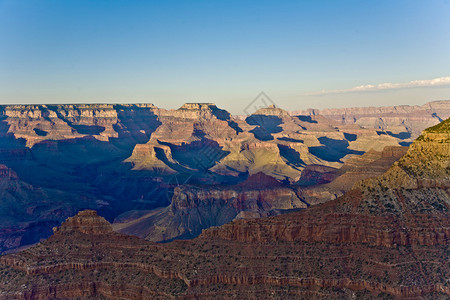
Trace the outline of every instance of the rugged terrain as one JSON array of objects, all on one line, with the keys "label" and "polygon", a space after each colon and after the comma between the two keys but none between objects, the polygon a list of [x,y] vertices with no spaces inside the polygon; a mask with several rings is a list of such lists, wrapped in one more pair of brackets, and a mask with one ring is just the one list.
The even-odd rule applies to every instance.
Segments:
[{"label": "rugged terrain", "polygon": [[52,233],[51,228],[60,224],[61,220],[73,215],[78,211],[88,207],[97,209],[102,206],[101,202],[92,197],[82,197],[56,189],[46,188],[38,188],[20,180],[15,172],[3,165],[0,166],[0,251],[36,243],[43,237],[47,237]]},{"label": "rugged terrain", "polygon": [[205,103],[201,104],[185,104],[178,110],[167,112],[162,110],[157,113],[162,124],[156,129],[147,143],[136,145],[132,154],[126,161],[133,163],[133,170],[150,170],[157,176],[179,173],[188,173],[203,182],[212,183],[228,183],[245,174],[254,174],[262,172],[275,178],[293,183],[299,180],[303,169],[309,164],[318,164],[337,168],[342,165],[342,159],[358,154],[362,154],[370,149],[381,150],[385,146],[399,145],[402,140],[392,136],[378,133],[375,129],[363,129],[355,125],[342,125],[321,117],[304,120],[294,116],[290,116],[288,112],[276,107],[262,108],[243,120],[235,119],[227,112],[218,108],[214,104]]},{"label": "rugged terrain", "polygon": [[387,147],[382,151],[371,150],[362,155],[348,159],[340,169],[332,168],[319,165],[309,165],[303,171],[298,185],[283,184],[268,175],[258,173],[250,176],[247,180],[236,185],[226,186],[196,185],[184,184],[174,189],[171,203],[168,207],[147,211],[129,211],[117,217],[114,223],[115,230],[157,242],[183,238],[191,238],[200,234],[202,229],[225,224],[235,219],[265,217],[306,208],[311,205],[335,199],[351,189],[355,182],[382,174],[407,151],[407,147],[396,147]]},{"label": "rugged terrain", "polygon": [[275,179],[263,173],[258,173],[250,176],[246,181],[236,185],[228,186],[183,185],[175,188],[171,203],[168,207],[151,211],[142,215],[135,211],[126,213],[115,219],[114,229],[121,232],[134,235],[157,242],[183,238],[183,239],[197,237],[204,229],[214,226],[220,226],[235,219],[246,218],[256,218],[275,215],[297,209],[305,208],[309,205],[299,197],[297,187],[282,184]]},{"label": "rugged terrain", "polygon": [[188,241],[176,241],[165,244],[157,244],[111,231],[111,225],[93,211],[85,211],[68,220],[47,240],[25,251],[0,257],[0,298],[7,299],[89,298],[100,297],[111,299],[179,298],[206,299],[212,298],[291,299],[352,299],[397,298],[446,299],[450,297],[448,256],[450,229],[449,209],[450,203],[450,118],[440,124],[426,130],[411,146],[407,153],[383,175],[361,181],[342,197],[304,210],[261,219],[243,219],[205,230],[199,237]]},{"label": "rugged terrain", "polygon": [[[307,203],[316,203],[336,198],[351,186],[358,176],[346,176],[342,167],[358,159],[363,154],[380,153],[384,148],[409,144],[410,133],[422,130],[425,124],[436,122],[447,114],[450,101],[443,101],[438,105],[433,101],[422,115],[428,122],[414,122],[406,129],[381,129],[375,126],[364,128],[357,124],[348,124],[317,114],[293,115],[277,107],[262,108],[245,118],[238,118],[212,104],[191,103],[174,110],[161,109],[151,104],[12,105],[0,106],[0,163],[15,176],[1,177],[0,222],[0,252],[34,243],[51,235],[51,227],[61,223],[64,219],[82,209],[95,209],[109,221],[120,220],[130,221],[158,211],[159,228],[170,227],[177,222],[160,213],[170,211],[178,201],[177,197],[183,193],[197,197],[198,186],[202,191],[227,190],[239,194],[238,185],[250,176],[261,172],[283,183],[286,190],[295,191],[296,197]],[[187,226],[190,237],[209,225],[219,225],[236,217],[251,217],[276,214],[279,207],[299,206],[279,203],[274,206],[261,206],[255,211],[224,213],[227,217]],[[401,111],[401,119],[415,118],[418,107],[410,107]],[[346,183],[327,187],[315,189],[316,184],[325,184],[337,177]],[[229,203],[215,192],[215,203]],[[267,203],[275,202],[267,192],[263,197]],[[171,238],[184,235],[181,229],[175,233],[169,234]],[[352,174],[375,174],[370,170]],[[205,211],[213,211],[214,207],[205,207]],[[400,113],[394,110],[391,115]]]},{"label": "rugged terrain", "polygon": [[372,149],[360,156],[356,156],[346,160],[343,166],[338,169],[325,169],[321,166],[312,165],[307,167],[302,174],[301,182],[304,186],[300,189],[300,197],[306,202],[311,205],[335,199],[351,189],[355,183],[363,179],[374,177],[381,175],[389,169],[393,163],[406,153],[408,147],[394,146],[387,146],[381,151],[376,151]]},{"label": "rugged terrain", "polygon": [[357,124],[364,128],[374,128],[393,133],[403,135],[403,137],[408,138],[408,136],[413,139],[419,136],[422,130],[450,117],[450,108],[447,101],[433,101],[420,106],[411,106],[407,105],[380,107],[360,107],[350,108],[328,109],[319,110],[315,109],[304,110],[292,112],[293,115],[320,115],[344,124]]}]

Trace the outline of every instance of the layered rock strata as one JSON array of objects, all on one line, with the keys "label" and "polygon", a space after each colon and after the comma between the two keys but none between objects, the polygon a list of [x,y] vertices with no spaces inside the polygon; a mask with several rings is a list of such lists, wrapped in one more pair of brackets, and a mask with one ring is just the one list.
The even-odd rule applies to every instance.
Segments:
[{"label": "layered rock strata", "polygon": [[230,186],[201,186],[185,185],[175,188],[171,204],[167,208],[159,209],[137,216],[128,212],[115,219],[114,228],[123,233],[135,235],[149,240],[157,242],[183,238],[192,238],[198,236],[202,230],[214,226],[220,226],[235,219],[246,218],[258,218],[282,213],[290,210],[306,208],[307,204],[299,197],[296,188],[284,186],[275,179],[263,173],[257,173],[238,185]]},{"label": "layered rock strata", "polygon": [[268,218],[237,220],[222,226],[205,230],[198,238],[188,241],[177,241],[165,244],[157,244],[111,231],[107,223],[90,210],[69,220],[49,240],[22,252],[0,257],[0,299],[30,299],[103,297],[108,299],[185,298],[189,299],[232,298],[278,299],[345,298],[367,299],[396,298],[447,299],[450,295],[447,279],[450,275],[448,255],[450,188],[449,176],[450,152],[450,119],[431,129],[418,138],[408,152],[382,176],[362,181],[343,197],[301,211]]},{"label": "layered rock strata", "polygon": [[344,124],[357,124],[365,128],[373,128],[398,134],[402,132],[410,134],[413,139],[419,136],[422,130],[426,128],[434,125],[450,117],[450,100],[442,100],[427,103],[423,105],[410,106],[408,105],[379,107],[362,107],[316,110],[318,109],[311,109],[292,112],[295,115],[320,115]]}]

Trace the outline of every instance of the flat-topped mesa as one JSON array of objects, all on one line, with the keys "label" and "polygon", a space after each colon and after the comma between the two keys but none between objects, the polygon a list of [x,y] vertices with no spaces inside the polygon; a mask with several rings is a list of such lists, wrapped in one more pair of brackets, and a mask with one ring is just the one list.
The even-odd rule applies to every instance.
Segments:
[{"label": "flat-topped mesa", "polygon": [[289,112],[283,109],[277,107],[273,104],[272,104],[267,107],[258,109],[257,111],[252,114],[255,115],[261,115],[280,116],[288,116],[290,115]]},{"label": "flat-topped mesa", "polygon": [[53,228],[54,233],[55,235],[60,234],[74,233],[77,232],[85,234],[98,235],[109,234],[113,233],[111,224],[102,217],[97,215],[97,212],[94,210],[85,210],[80,212],[73,217],[69,218],[58,227]]},{"label": "flat-topped mesa", "polygon": [[213,103],[185,103],[178,109],[180,110],[184,109],[189,110],[207,110],[212,108],[213,107],[218,107]]},{"label": "flat-topped mesa", "polygon": [[216,118],[220,120],[229,120],[231,117],[230,113],[225,110],[219,108],[213,103],[185,103],[179,108],[175,110],[161,110],[159,113],[160,117],[172,117],[186,119],[197,119],[201,118],[208,119]]},{"label": "flat-topped mesa", "polygon": [[152,103],[124,103],[120,104],[115,104],[115,107],[118,108],[147,108],[158,109],[158,107]]}]

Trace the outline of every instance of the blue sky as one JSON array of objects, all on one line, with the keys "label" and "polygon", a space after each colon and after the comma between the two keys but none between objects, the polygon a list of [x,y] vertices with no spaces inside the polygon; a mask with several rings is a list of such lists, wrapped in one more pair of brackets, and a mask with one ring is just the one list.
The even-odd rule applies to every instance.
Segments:
[{"label": "blue sky", "polygon": [[[242,113],[242,109],[261,91],[265,91],[279,106],[290,109],[403,104],[422,104],[431,100],[450,99],[450,79],[444,79],[434,86],[426,83],[431,80],[450,76],[450,4],[449,0],[405,1],[158,1],[107,0],[103,1],[63,0],[0,0],[0,103],[28,103],[151,102],[161,107],[175,108],[186,102],[213,102],[234,113]],[[352,89],[358,86],[383,84],[391,82],[393,88]],[[417,80],[424,80],[423,85],[406,84]]]}]

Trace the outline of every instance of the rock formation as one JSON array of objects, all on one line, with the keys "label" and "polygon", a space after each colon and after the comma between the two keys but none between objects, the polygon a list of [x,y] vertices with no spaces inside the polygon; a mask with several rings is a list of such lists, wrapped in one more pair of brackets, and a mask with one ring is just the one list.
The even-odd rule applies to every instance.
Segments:
[{"label": "rock formation", "polygon": [[207,229],[197,239],[157,244],[111,231],[106,222],[92,211],[82,213],[68,220],[51,238],[25,251],[0,257],[0,299],[97,298],[116,299],[120,297],[130,299],[167,298],[209,299],[213,298],[304,299],[318,298],[343,299],[351,298],[362,299],[398,298],[443,299],[450,297],[448,255],[450,188],[450,118],[444,122],[427,130],[415,141],[406,154],[383,175],[360,182],[345,195],[335,200],[300,211],[267,218],[237,220],[219,227]]},{"label": "rock formation", "polygon": [[297,181],[306,165],[317,164],[339,168],[344,158],[373,149],[379,150],[388,145],[399,145],[401,139],[378,133],[374,130],[362,129],[358,126],[343,125],[320,117],[306,120],[299,117],[291,117],[288,112],[276,107],[262,108],[244,120],[235,119],[227,112],[210,103],[202,104],[186,104],[177,110],[155,110],[161,123],[147,143],[135,145],[132,155],[125,161],[132,163],[135,170],[149,170],[157,176],[162,176],[180,173],[189,173],[196,177],[204,177],[205,170],[212,173],[214,179],[220,182],[229,181],[231,177],[235,178],[246,172],[253,174],[261,172],[281,180],[286,179],[292,182]]},{"label": "rock formation", "polygon": [[[55,234],[42,244],[17,254],[0,257],[0,299],[93,299],[101,297],[114,299],[118,297],[129,299],[172,298],[186,290],[186,284],[184,278],[175,271],[168,270],[164,264],[158,266],[151,263],[154,254],[157,261],[168,255],[159,252],[160,247],[141,240],[135,237],[123,235],[112,231],[111,226],[105,219],[97,215],[95,211],[82,211],[62,224],[60,228],[55,228]],[[41,279],[34,282],[27,281],[29,277]],[[4,267],[12,264],[15,267]]]},{"label": "rock formation", "polygon": [[[367,179],[357,183],[351,191],[338,199],[309,209],[301,213],[294,213],[276,218],[284,227],[282,239],[288,240],[307,239],[330,241],[336,238],[336,231],[332,230],[328,232],[320,229],[320,222],[327,219],[336,223],[335,227],[326,225],[328,229],[336,228],[344,234],[347,229],[348,233],[340,237],[343,241],[352,242],[366,242],[370,244],[391,247],[398,245],[446,245],[450,233],[448,225],[449,221],[448,214],[450,202],[449,190],[450,186],[450,118],[441,123],[424,131],[411,146],[407,152],[385,173],[381,176]],[[213,236],[216,231],[225,239],[228,232],[232,235],[228,239],[245,241],[245,226],[252,226],[252,221],[238,221],[226,225],[219,229],[206,230],[205,234]],[[257,222],[263,236],[259,236],[261,243],[266,238],[271,239],[270,235],[279,234],[270,217]],[[401,225],[384,232],[379,228],[393,222]],[[358,220],[363,221],[367,226],[355,226],[354,222]],[[338,224],[344,220],[354,220],[343,227]],[[271,226],[271,230],[263,231],[265,222]],[[320,235],[312,234],[311,229],[320,231]],[[378,220],[377,224],[371,224],[371,218]],[[230,229],[236,225],[241,231]],[[357,230],[363,230],[366,234],[360,234]]]},{"label": "rock formation", "polygon": [[37,143],[46,140],[59,140],[75,138],[79,138],[87,135],[91,135],[100,140],[108,140],[109,137],[118,137],[117,132],[113,129],[113,125],[117,123],[117,113],[113,105],[106,104],[90,105],[83,105],[16,105],[4,106],[3,113],[9,126],[9,132],[13,133],[16,138],[24,138],[27,142],[27,146],[31,147]]},{"label": "rock formation", "polygon": [[113,232],[111,224],[104,219],[105,218],[98,217],[96,210],[85,210],[80,212],[74,217],[69,218],[59,227],[54,227],[54,234],[59,235],[68,235],[75,232],[92,235],[105,235],[112,234]]},{"label": "rock formation", "polygon": [[[0,107],[0,163],[8,168],[1,171],[7,178],[0,191],[5,197],[0,199],[0,252],[36,242],[52,233],[51,228],[81,209],[96,209],[110,221],[119,216],[142,216],[157,208],[161,211],[171,203],[174,192],[184,189],[179,185],[200,186],[205,190],[214,190],[217,185],[235,186],[251,175],[261,172],[274,178],[285,185],[314,185],[332,180],[346,163],[371,150],[380,152],[387,146],[398,146],[409,141],[406,135],[333,120],[321,115],[290,115],[287,111],[274,106],[263,108],[244,118],[237,118],[212,103],[187,103],[178,109],[168,110],[149,104],[4,105]],[[298,194],[307,202],[315,203],[334,198],[342,193],[342,189],[337,189],[331,195],[313,190]],[[275,208],[268,206],[268,211],[244,212],[239,216],[272,215]],[[436,111],[436,116],[443,116],[438,110],[445,110],[445,101],[437,109],[436,103],[429,104],[429,111]],[[414,110],[405,110],[404,117],[410,112],[415,116]],[[229,220],[234,213],[221,221]],[[222,223],[212,221],[211,225]]]},{"label": "rock formation", "polygon": [[192,238],[200,234],[202,229],[225,224],[235,219],[271,216],[335,199],[351,189],[357,181],[383,174],[396,161],[406,152],[407,147],[387,147],[381,152],[372,150],[360,156],[356,156],[346,161],[343,167],[338,169],[317,165],[306,166],[299,181],[296,185],[283,184],[272,177],[261,172],[250,176],[243,182],[236,185],[193,185],[185,184],[175,188],[171,204],[165,208],[159,208],[148,212],[130,211],[117,217],[114,224],[114,228],[121,232],[138,236],[155,242],[168,241],[181,238]]},{"label": "rock formation", "polygon": [[347,191],[351,189],[355,183],[361,180],[381,175],[389,169],[393,163],[405,154],[408,148],[399,146],[395,147],[387,146],[381,151],[370,150],[362,155],[353,157],[345,161],[343,166],[339,169],[324,168],[323,166],[316,166],[312,165],[307,167],[303,173],[299,183],[303,185],[301,189],[301,197],[308,203],[312,205],[335,199],[340,196],[344,195]]},{"label": "rock formation", "polygon": [[298,197],[296,188],[284,186],[275,179],[263,173],[257,173],[249,177],[246,181],[234,186],[203,186],[183,185],[175,189],[170,206],[163,209],[157,209],[146,214],[136,217],[128,212],[116,219],[114,228],[120,232],[135,235],[155,242],[184,238],[192,238],[198,236],[202,230],[214,226],[220,226],[235,219],[246,218],[256,218],[279,214],[285,211],[307,207],[307,204]]}]

